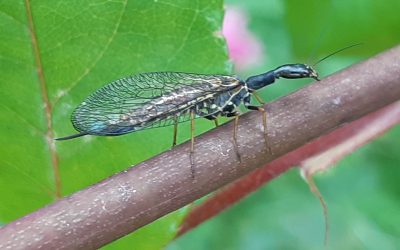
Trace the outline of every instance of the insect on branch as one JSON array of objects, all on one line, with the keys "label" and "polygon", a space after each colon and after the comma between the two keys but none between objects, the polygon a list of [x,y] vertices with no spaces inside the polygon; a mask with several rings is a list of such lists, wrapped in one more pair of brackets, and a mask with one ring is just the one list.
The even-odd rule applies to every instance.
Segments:
[{"label": "insect on branch", "polygon": [[0,229],[0,248],[27,249],[45,248],[50,249],[66,248],[71,249],[95,249],[123,236],[241,177],[276,158],[334,129],[342,124],[356,119],[366,114],[381,108],[400,99],[400,65],[398,61],[400,47],[396,47],[366,61],[348,68],[276,101],[263,106],[268,114],[268,143],[273,154],[269,154],[265,144],[262,117],[259,112],[250,112],[240,117],[237,134],[238,149],[241,156],[241,162],[237,160],[232,140],[233,122],[227,123],[196,138],[196,149],[193,154],[195,165],[195,179],[191,175],[191,166],[188,154],[191,146],[189,142],[177,146],[172,150],[168,151],[50,205],[5,226]]}]

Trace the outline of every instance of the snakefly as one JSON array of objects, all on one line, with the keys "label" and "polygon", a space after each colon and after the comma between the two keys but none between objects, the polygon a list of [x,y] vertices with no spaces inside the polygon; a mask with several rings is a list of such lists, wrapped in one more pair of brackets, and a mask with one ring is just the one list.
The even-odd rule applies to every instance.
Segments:
[{"label": "snakefly", "polygon": [[[265,142],[268,150],[266,112],[262,106],[251,105],[251,97],[254,96],[260,104],[264,102],[257,96],[255,91],[273,83],[280,78],[292,79],[305,78],[312,78],[319,81],[317,72],[310,66],[306,64],[285,64],[260,75],[252,76],[244,81],[235,76],[219,75],[212,75],[172,72],[162,72],[144,73],[126,77],[107,84],[90,95],[73,111],[71,120],[74,127],[79,133],[56,139],[57,140],[66,140],[87,135],[110,136],[117,136],[144,129],[174,125],[173,142],[172,146],[176,146],[177,128],[179,123],[191,120],[191,138],[190,159],[192,175],[193,177],[194,129],[194,119],[201,117],[214,121],[218,127],[217,116],[235,117],[233,136],[233,142],[236,154],[240,162],[240,156],[238,152],[237,135],[238,121],[240,113],[238,107],[242,102],[247,109],[260,111],[262,113]],[[313,66],[333,55],[349,48],[360,45],[360,43],[340,49],[317,61]]]},{"label": "snakefly", "polygon": [[194,132],[194,119],[200,117],[216,121],[218,116],[235,117],[233,140],[236,152],[240,161],[237,149],[237,132],[239,112],[238,107],[242,102],[247,109],[262,111],[264,130],[266,135],[266,112],[262,107],[250,105],[250,100],[253,95],[261,102],[263,102],[255,95],[255,91],[273,83],[279,78],[293,79],[298,78],[313,78],[318,80],[318,74],[313,68],[305,64],[286,64],[260,75],[253,76],[244,81],[234,76],[196,74],[190,73],[164,72],[144,73],[119,79],[104,86],[90,95],[73,111],[71,120],[74,127],[79,133],[65,137],[55,139],[58,140],[67,140],[86,135],[115,136],[145,129],[174,125],[173,146],[176,146],[177,127],[179,123],[191,120],[191,137],[190,160],[193,174]]}]

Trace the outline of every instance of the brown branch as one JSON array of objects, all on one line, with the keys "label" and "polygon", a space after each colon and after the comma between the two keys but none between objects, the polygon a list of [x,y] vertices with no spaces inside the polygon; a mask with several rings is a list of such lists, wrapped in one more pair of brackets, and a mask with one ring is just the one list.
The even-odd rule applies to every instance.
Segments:
[{"label": "brown branch", "polygon": [[[313,157],[351,138],[366,129],[372,124],[376,127],[376,123],[385,123],[378,125],[379,132],[368,138],[370,140],[380,135],[395,125],[400,123],[400,100],[377,111],[371,113],[357,120],[345,125],[302,146],[274,160],[263,167],[255,170],[249,174],[231,183],[214,194],[205,201],[198,205],[193,207],[182,223],[178,232],[177,237],[191,230],[205,221],[217,215],[225,209],[231,206],[281,174],[293,167],[302,165],[304,161]],[[331,158],[326,160],[330,162]],[[321,162],[322,165],[327,162]],[[304,175],[311,175],[307,173]]]},{"label": "brown branch", "polygon": [[38,248],[47,249],[69,248],[78,249],[94,249],[125,235],[209,193],[300,146],[315,138],[332,130],[343,123],[349,122],[400,99],[400,65],[398,58],[400,47],[396,47],[365,62],[349,68],[267,105],[268,119],[269,142],[273,155],[269,155],[265,146],[261,115],[254,111],[241,116],[238,137],[242,162],[238,163],[232,143],[232,122],[222,126],[196,138],[196,145],[194,157],[196,175],[192,179],[189,155],[190,143],[185,143],[127,170],[13,222],[0,229],[0,248],[20,249],[25,248],[34,249]]}]

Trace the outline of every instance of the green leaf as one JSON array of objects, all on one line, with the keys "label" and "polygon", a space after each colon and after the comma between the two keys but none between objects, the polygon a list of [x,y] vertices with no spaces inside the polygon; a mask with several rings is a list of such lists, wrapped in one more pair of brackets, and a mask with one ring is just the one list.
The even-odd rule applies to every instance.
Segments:
[{"label": "green leaf", "polygon": [[[86,96],[106,83],[121,77],[141,72],[158,71],[178,71],[204,73],[229,73],[231,68],[228,62],[225,43],[220,34],[223,12],[222,0],[206,1],[202,0],[114,1],[0,1],[0,66],[1,81],[0,88],[0,153],[0,221],[8,222],[35,210],[55,200],[57,193],[67,195],[151,157],[169,148],[172,141],[172,128],[163,128],[134,133],[119,137],[86,137],[69,141],[55,142],[53,138],[75,133],[70,121],[70,113]],[[176,213],[139,232],[136,237],[117,243],[125,245],[161,247],[173,236],[183,213]],[[212,125],[202,121],[198,127],[202,132]],[[188,139],[188,134],[180,129],[179,141]],[[34,28],[32,37],[29,26]],[[156,240],[150,235],[158,235]]]}]

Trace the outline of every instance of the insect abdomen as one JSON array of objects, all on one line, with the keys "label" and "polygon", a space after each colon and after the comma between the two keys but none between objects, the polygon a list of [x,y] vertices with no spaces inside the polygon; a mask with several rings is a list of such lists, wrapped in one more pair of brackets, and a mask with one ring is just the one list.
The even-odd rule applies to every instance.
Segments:
[{"label": "insect abdomen", "polygon": [[[202,83],[201,88],[195,85],[184,86],[168,93],[162,93],[158,96],[154,98],[150,98],[139,106],[130,104],[135,100],[129,99],[129,96],[122,100],[117,98],[112,94],[108,94],[110,86],[106,86],[87,98],[73,113],[72,118],[72,122],[76,130],[94,135],[120,135],[154,126],[155,123],[176,116],[181,116],[188,113],[189,110],[196,108],[196,105],[214,97],[215,93],[211,92],[204,94],[205,83]],[[108,105],[101,105],[105,103]]]}]

